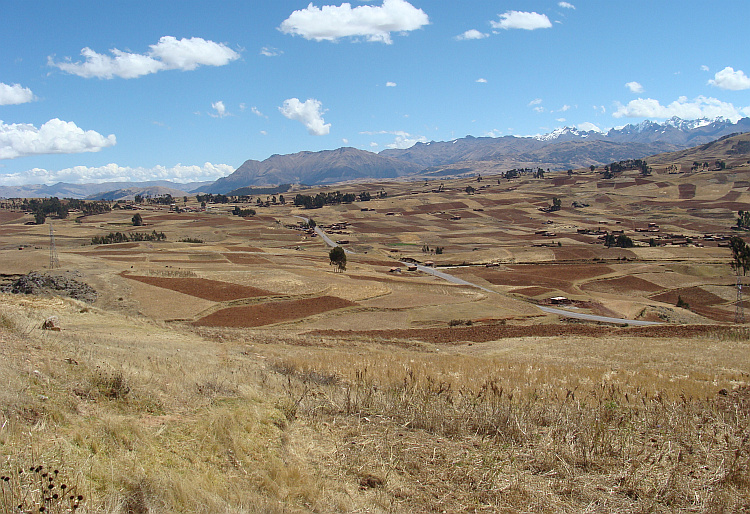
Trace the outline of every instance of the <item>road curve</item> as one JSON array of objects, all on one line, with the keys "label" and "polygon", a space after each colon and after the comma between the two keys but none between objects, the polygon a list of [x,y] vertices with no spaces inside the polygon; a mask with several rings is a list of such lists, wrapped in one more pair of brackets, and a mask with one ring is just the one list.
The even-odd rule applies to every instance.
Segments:
[{"label": "road curve", "polygon": [[[576,312],[537,305],[538,308],[544,312],[570,318],[609,323],[634,325],[635,326],[642,326],[661,325],[662,323],[656,322],[608,317]],[[477,288],[488,293],[499,294],[498,292],[477,284],[472,283],[431,267],[413,263],[402,262],[400,263],[406,266],[412,265],[416,265],[418,270],[436,276],[454,284]],[[323,230],[316,226],[314,230],[325,242],[329,246],[334,247],[339,245],[333,241],[325,234]],[[307,223],[310,220],[301,216],[294,216],[301,219]],[[345,252],[351,254],[356,253],[351,250],[344,248]]]}]

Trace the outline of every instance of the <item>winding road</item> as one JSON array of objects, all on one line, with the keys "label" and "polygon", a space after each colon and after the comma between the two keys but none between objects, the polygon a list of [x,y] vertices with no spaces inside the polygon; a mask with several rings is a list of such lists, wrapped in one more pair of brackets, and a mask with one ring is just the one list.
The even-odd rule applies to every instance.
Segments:
[{"label": "winding road", "polygon": [[[538,308],[544,312],[570,318],[609,323],[634,325],[635,326],[643,326],[660,325],[663,323],[640,320],[634,320],[602,316],[537,305]],[[489,293],[496,294],[501,294],[496,291],[490,289],[467,281],[431,267],[416,264],[418,270],[422,272],[430,274],[455,284],[476,288]],[[334,247],[339,245],[333,241],[325,234],[323,230],[316,226],[314,230],[324,241],[329,246]],[[344,248],[345,252],[354,255],[354,251]],[[401,261],[404,266],[414,265],[414,263],[409,263]],[[295,216],[308,222],[308,219],[301,216]]]}]

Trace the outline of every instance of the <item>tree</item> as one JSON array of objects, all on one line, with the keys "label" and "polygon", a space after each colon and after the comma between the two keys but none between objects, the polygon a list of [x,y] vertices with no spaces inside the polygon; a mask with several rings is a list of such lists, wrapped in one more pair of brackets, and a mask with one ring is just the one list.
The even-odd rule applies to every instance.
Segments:
[{"label": "tree", "polygon": [[142,217],[140,213],[136,213],[131,219],[133,226],[142,226],[143,222]]},{"label": "tree", "polygon": [[329,255],[330,264],[336,266],[339,272],[345,271],[346,267],[346,263],[347,259],[345,250],[340,246],[335,246],[330,250]]},{"label": "tree", "polygon": [[736,274],[745,276],[750,268],[750,248],[740,236],[732,236],[730,240],[730,247],[732,251],[732,257],[733,259],[731,265]]},{"label": "tree", "polygon": [[36,211],[34,215],[35,219],[35,223],[38,225],[41,225],[45,223],[46,219],[46,215],[43,211],[39,210],[37,211]]}]

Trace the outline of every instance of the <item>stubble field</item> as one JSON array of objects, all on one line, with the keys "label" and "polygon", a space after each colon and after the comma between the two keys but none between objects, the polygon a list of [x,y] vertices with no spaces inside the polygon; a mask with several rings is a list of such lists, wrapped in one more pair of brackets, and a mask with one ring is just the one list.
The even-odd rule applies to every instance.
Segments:
[{"label": "stubble field", "polygon": [[[729,249],[719,245],[747,200],[750,169],[675,175],[657,167],[648,179],[626,173],[610,182],[588,172],[543,179],[468,178],[442,181],[341,185],[328,190],[387,192],[386,198],[307,211],[288,204],[258,208],[256,217],[231,216],[232,205],[211,205],[207,212],[169,212],[166,207],[143,206],[144,227],[131,226],[132,209],[99,215],[51,221],[61,268],[47,271],[91,285],[99,295],[92,304],[66,298],[2,294],[0,300],[3,393],[0,443],[9,478],[4,499],[25,488],[15,469],[38,463],[57,467],[82,493],[81,512],[735,512],[750,508],[750,362],[747,329],[734,324],[736,290]],[[0,214],[0,258],[6,280],[50,265],[49,226],[26,225],[31,215],[3,210]],[[335,271],[323,240],[297,228],[299,216],[313,217],[319,226],[347,222],[329,237],[349,241],[346,271]],[[163,231],[168,241],[91,245],[91,238],[108,232]],[[616,323],[589,322],[539,310],[557,296],[567,297],[563,311],[620,318]],[[632,249],[605,248],[595,231],[622,231],[637,243]],[[406,265],[425,262],[482,288],[454,284]],[[554,197],[563,199],[561,211],[542,212]],[[52,316],[60,331],[41,330],[41,323]],[[627,321],[659,321],[659,326],[627,327]],[[651,223],[658,224],[659,232],[639,232]]]}]

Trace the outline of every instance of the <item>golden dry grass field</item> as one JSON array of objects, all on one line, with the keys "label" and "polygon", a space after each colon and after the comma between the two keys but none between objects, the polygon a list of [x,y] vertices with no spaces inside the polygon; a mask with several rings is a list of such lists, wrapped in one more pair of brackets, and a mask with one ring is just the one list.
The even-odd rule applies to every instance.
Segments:
[{"label": "golden dry grass field", "polygon": [[[93,304],[60,296],[0,294],[0,447],[4,512],[21,505],[29,511],[86,512],[739,512],[750,508],[750,330],[734,323],[736,292],[730,249],[723,246],[739,211],[750,205],[750,165],[732,162],[732,169],[676,173],[663,161],[648,178],[628,170],[608,181],[587,170],[505,180],[495,175],[446,180],[352,184],[286,193],[287,203],[256,208],[256,216],[232,217],[233,204],[212,205],[204,212],[176,212],[150,204],[140,209],[145,226],[132,227],[132,209],[51,221],[60,268],[50,270],[50,226],[27,224],[34,217],[9,209],[0,211],[0,271],[8,281],[35,270],[89,284],[99,294]],[[334,191],[388,193],[370,201],[305,210],[291,204],[294,195]],[[300,216],[311,217],[351,251],[343,273],[330,266],[326,243],[299,228]],[[538,309],[565,295],[567,311],[663,324],[643,327],[582,321]],[[167,240],[91,245],[92,236],[163,231]],[[482,288],[452,283],[403,263],[433,261],[437,268]],[[633,238],[633,248],[606,248],[599,237],[605,230]],[[56,492],[64,482],[75,495],[41,495],[48,482]],[[557,212],[542,212],[556,197],[563,203]],[[60,330],[41,329],[50,318]]]}]

